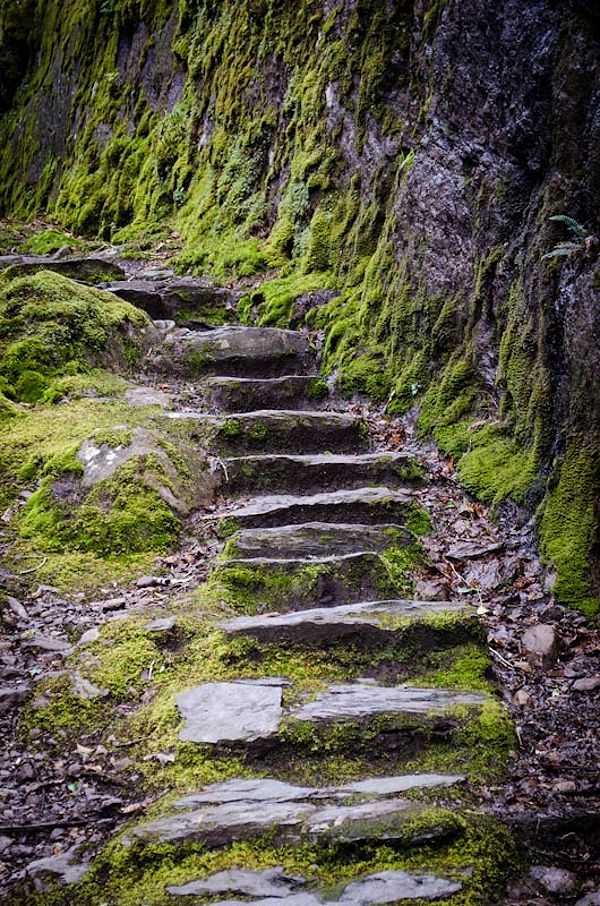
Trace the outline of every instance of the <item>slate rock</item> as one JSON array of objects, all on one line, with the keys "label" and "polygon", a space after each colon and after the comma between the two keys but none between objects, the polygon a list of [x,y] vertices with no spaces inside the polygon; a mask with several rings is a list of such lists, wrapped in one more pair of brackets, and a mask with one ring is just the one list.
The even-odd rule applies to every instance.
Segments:
[{"label": "slate rock", "polygon": [[362,602],[330,607],[323,607],[285,613],[268,613],[250,617],[239,617],[222,622],[218,628],[230,635],[247,635],[264,642],[286,641],[291,642],[317,642],[321,644],[349,637],[364,643],[378,644],[394,637],[393,621],[399,619],[417,622],[425,620],[431,615],[445,613],[470,619],[470,610],[461,602],[401,600]]},{"label": "slate rock", "polygon": [[[147,842],[188,842],[199,840],[213,848],[262,834],[267,829],[276,829],[278,838],[292,844],[316,838],[343,841],[379,839],[436,839],[454,829],[450,813],[447,821],[427,823],[427,808],[416,803],[393,798],[399,792],[420,787],[447,786],[464,778],[450,775],[415,775],[367,779],[338,787],[299,787],[274,779],[234,779],[221,784],[214,784],[179,800],[174,804],[181,812],[135,828],[134,834],[139,840]],[[416,818],[422,818],[421,826],[411,823]]]},{"label": "slate rock", "polygon": [[345,889],[338,901],[343,904],[352,904],[352,906],[374,906],[407,899],[418,899],[433,900],[453,895],[462,889],[462,883],[446,880],[427,874],[420,874],[412,875],[402,871],[387,870],[374,874],[350,883]]},{"label": "slate rock", "polygon": [[214,682],[200,685],[176,696],[176,704],[186,725],[179,735],[183,741],[212,744],[232,742],[248,742],[267,739],[277,733],[282,715],[282,683],[271,684],[234,682],[230,683]]},{"label": "slate rock", "polygon": [[[287,891],[279,889],[276,893],[250,901],[255,906],[323,906],[327,904],[344,904],[344,906],[382,906],[389,903],[407,900],[436,900],[450,896],[462,890],[462,883],[447,880],[426,874],[418,874],[412,875],[402,871],[387,870],[355,880],[346,886],[340,897],[336,899],[326,898],[317,891],[304,891],[298,892],[292,887]],[[244,901],[234,900],[217,901],[216,906],[243,906]]]},{"label": "slate rock", "polygon": [[253,527],[297,524],[304,522],[324,522],[345,523],[359,521],[365,524],[388,522],[403,524],[405,518],[411,510],[412,497],[408,492],[379,487],[336,491],[303,496],[287,495],[270,495],[256,498],[244,506],[231,511],[228,515],[239,527]]},{"label": "slate rock", "polygon": [[[225,458],[227,476],[225,484],[228,493],[255,489],[273,493],[277,491],[285,492],[332,487],[338,489],[347,489],[378,485],[393,486],[416,483],[418,474],[415,461],[404,453],[319,453],[291,455],[287,453],[252,455]],[[407,481],[405,475],[414,476]]]},{"label": "slate rock", "polygon": [[76,883],[82,879],[86,873],[89,865],[89,861],[78,862],[75,847],[60,854],[40,859],[30,863],[26,868],[26,874],[32,877],[36,877],[46,874],[55,875],[64,884],[71,884]]},{"label": "slate rock", "polygon": [[363,552],[380,552],[387,549],[393,544],[397,546],[406,546],[412,541],[412,535],[400,525],[386,524],[374,526],[357,524],[311,522],[298,525],[288,525],[265,528],[246,529],[239,532],[232,538],[228,550],[232,558],[266,558],[275,557],[283,559],[321,558],[325,555],[329,556]]},{"label": "slate rock", "polygon": [[600,689],[600,676],[591,676],[578,679],[573,683],[573,690],[581,692],[592,692]]},{"label": "slate rock", "polygon": [[286,875],[283,868],[278,866],[259,871],[232,869],[222,871],[214,874],[202,880],[194,881],[184,885],[167,887],[167,892],[175,896],[183,896],[209,894],[228,893],[257,897],[285,897],[293,889],[305,883],[303,878]]},{"label": "slate rock", "polygon": [[542,888],[549,893],[561,896],[567,895],[573,892],[577,881],[576,875],[568,870],[552,866],[539,866],[533,866],[530,870],[530,877]]},{"label": "slate rock", "polygon": [[197,377],[203,374],[225,376],[251,376],[272,377],[304,372],[314,364],[314,355],[307,337],[303,333],[275,328],[223,327],[203,332],[180,328],[171,329],[165,336],[162,346],[146,363],[149,368],[157,372]]},{"label": "slate rock", "polygon": [[32,687],[31,683],[25,682],[20,682],[10,685],[4,686],[0,686],[0,714],[5,713],[17,705],[25,701],[31,693]]},{"label": "slate rock", "polygon": [[556,630],[552,625],[540,623],[529,628],[524,634],[522,638],[522,646],[526,653],[531,664],[538,667],[549,667],[556,661],[558,654],[558,640]]},{"label": "slate rock", "polygon": [[478,707],[484,704],[487,699],[485,695],[437,688],[402,686],[384,686],[373,683],[357,682],[353,684],[334,685],[319,694],[313,699],[293,709],[290,716],[301,721],[316,722],[359,719],[385,713],[420,714],[427,714],[460,705]]},{"label": "slate rock", "polygon": [[125,401],[134,407],[157,406],[164,409],[170,408],[171,400],[168,394],[154,388],[148,387],[135,387],[125,390]]}]

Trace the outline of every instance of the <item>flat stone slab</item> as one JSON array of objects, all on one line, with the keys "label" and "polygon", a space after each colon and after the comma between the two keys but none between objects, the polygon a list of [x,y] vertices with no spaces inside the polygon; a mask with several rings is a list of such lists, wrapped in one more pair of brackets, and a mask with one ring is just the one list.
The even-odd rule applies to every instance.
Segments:
[{"label": "flat stone slab", "polygon": [[253,617],[240,617],[221,622],[219,628],[231,636],[250,636],[262,642],[322,643],[331,642],[350,637],[376,644],[392,640],[397,632],[393,625],[399,621],[422,621],[433,615],[446,614],[456,617],[464,616],[465,621],[474,619],[473,611],[461,602],[391,600],[386,601],[361,602],[333,607],[323,607],[283,614],[278,613],[264,614]]},{"label": "flat stone slab", "polygon": [[282,715],[282,687],[286,682],[276,678],[267,678],[263,681],[241,681],[229,683],[221,682],[206,683],[186,691],[176,696],[176,703],[186,727],[178,734],[181,740],[199,743],[216,744],[231,742],[250,742],[267,739],[277,733]]},{"label": "flat stone slab", "polygon": [[[438,900],[453,895],[462,889],[462,883],[444,879],[428,874],[411,874],[401,871],[387,870],[357,879],[349,883],[337,899],[326,897],[318,891],[300,889],[307,883],[302,877],[287,877],[280,867],[258,871],[230,870],[217,873],[201,881],[194,881],[179,887],[172,886],[165,889],[173,896],[192,896],[231,893],[254,897],[249,902],[255,906],[275,906],[279,904],[290,906],[323,906],[337,903],[352,906],[376,906],[394,902],[419,899],[424,900]],[[243,906],[249,900],[225,900],[216,902],[221,906]]]},{"label": "flat stone slab", "polygon": [[195,331],[184,328],[174,328],[165,332],[162,347],[147,361],[147,367],[155,372],[194,377],[205,375],[244,376],[270,377],[301,373],[314,370],[314,354],[306,335],[299,332],[274,328],[221,327],[210,331]]},{"label": "flat stone slab", "polygon": [[400,871],[386,870],[349,883],[338,902],[355,906],[372,906],[405,900],[420,899],[435,900],[451,896],[463,889],[460,882],[447,880],[428,874],[417,874],[413,875]]},{"label": "flat stone slab", "polygon": [[259,871],[232,869],[222,871],[214,874],[202,880],[194,881],[182,886],[171,886],[166,888],[167,892],[175,896],[184,896],[208,894],[231,893],[254,897],[285,897],[294,889],[306,883],[302,877],[294,877],[286,875],[282,867],[278,866]]},{"label": "flat stone slab", "polygon": [[228,547],[228,555],[232,558],[267,558],[272,557],[282,559],[314,558],[355,553],[381,552],[392,546],[408,545],[413,538],[403,526],[393,524],[372,526],[352,523],[344,524],[335,524],[323,522],[296,525],[288,525],[268,528],[244,529],[232,538]]},{"label": "flat stone slab", "polygon": [[329,453],[290,455],[283,453],[225,458],[226,476],[223,483],[228,493],[255,490],[279,491],[302,490],[327,486],[339,489],[357,488],[375,485],[396,486],[421,482],[419,466],[412,457],[402,453],[351,454]]},{"label": "flat stone slab", "polygon": [[205,385],[208,398],[216,409],[227,412],[243,412],[257,410],[289,408],[296,405],[303,409],[318,405],[321,400],[311,399],[311,390],[319,379],[314,375],[285,375],[275,378],[212,377],[207,379]]},{"label": "flat stone slab", "polygon": [[104,281],[118,279],[125,276],[124,272],[121,267],[112,261],[103,258],[85,257],[56,258],[49,256],[27,256],[10,263],[6,276],[10,278],[31,275],[43,270],[48,270],[81,282],[95,285]]},{"label": "flat stone slab", "polygon": [[151,387],[140,387],[127,388],[124,395],[126,402],[133,406],[139,407],[150,406],[157,406],[164,409],[170,408],[172,404],[171,397],[167,393]]},{"label": "flat stone slab", "polygon": [[364,423],[359,417],[343,413],[299,410],[262,410],[232,414],[227,419],[215,419],[216,435],[213,444],[222,452],[240,452],[245,453],[290,450],[300,453],[313,453],[324,448],[340,452],[346,452],[363,448],[367,442]]},{"label": "flat stone slab", "polygon": [[[211,847],[219,847],[260,835],[276,828],[278,838],[285,842],[299,843],[307,839],[345,840],[408,839],[422,839],[424,831],[413,819],[427,814],[428,807],[415,802],[394,798],[397,793],[411,789],[451,786],[465,778],[451,775],[414,775],[372,778],[338,787],[299,787],[272,779],[237,779],[209,786],[176,802],[179,813],[137,827],[133,832],[136,838],[149,844],[163,842],[171,843],[201,841]],[[446,835],[456,829],[451,816],[444,813],[444,820],[430,821],[426,829],[427,838]]]},{"label": "flat stone slab", "polygon": [[227,515],[238,527],[265,527],[295,524],[305,522],[330,522],[343,523],[357,521],[364,524],[383,523],[402,524],[414,505],[411,493],[385,488],[363,488],[355,490],[343,490],[304,496],[286,495],[271,495],[256,498],[246,505],[230,511]]},{"label": "flat stone slab", "polygon": [[239,293],[228,289],[214,286],[203,280],[188,276],[178,277],[161,275],[154,279],[141,279],[110,282],[103,287],[114,294],[147,312],[153,319],[164,320],[175,320],[189,325],[195,318],[200,322],[213,322],[234,321]]},{"label": "flat stone slab", "polygon": [[409,686],[383,686],[368,680],[349,684],[333,685],[310,701],[297,707],[290,712],[290,716],[298,720],[314,723],[344,720],[358,720],[371,717],[379,714],[424,715],[446,711],[458,705],[466,705],[474,708],[482,706],[487,700],[487,696],[479,693],[459,692],[449,689]]}]

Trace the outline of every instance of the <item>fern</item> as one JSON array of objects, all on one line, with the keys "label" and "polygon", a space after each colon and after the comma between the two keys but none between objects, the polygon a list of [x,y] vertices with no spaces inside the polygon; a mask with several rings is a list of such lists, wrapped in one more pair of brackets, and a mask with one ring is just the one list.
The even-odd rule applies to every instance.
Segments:
[{"label": "fern", "polygon": [[578,253],[586,248],[586,243],[589,238],[588,232],[583,225],[573,218],[567,215],[560,214],[551,216],[549,220],[555,222],[563,223],[570,232],[572,239],[556,244],[552,250],[542,256],[542,260],[560,257],[566,257]]},{"label": "fern", "polygon": [[564,223],[575,238],[583,242],[588,238],[588,233],[582,224],[570,216],[564,215],[553,215],[548,219],[551,221]]}]

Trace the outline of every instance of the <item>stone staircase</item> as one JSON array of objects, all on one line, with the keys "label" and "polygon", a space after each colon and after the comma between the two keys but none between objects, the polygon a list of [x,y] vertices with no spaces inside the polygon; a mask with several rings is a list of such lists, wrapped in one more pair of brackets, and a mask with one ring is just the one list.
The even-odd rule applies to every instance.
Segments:
[{"label": "stone staircase", "polygon": [[[472,608],[460,602],[411,600],[412,575],[423,562],[422,536],[436,530],[415,492],[423,481],[415,460],[405,453],[372,451],[368,428],[360,416],[330,409],[333,401],[318,374],[317,354],[303,332],[228,326],[202,332],[167,323],[164,344],[148,361],[148,372],[165,380],[198,380],[199,410],[166,412],[162,417],[181,420],[190,436],[217,456],[223,478],[220,507],[206,516],[223,540],[208,580],[234,612],[217,625],[224,638],[246,644],[250,659],[263,649],[280,653],[282,665],[289,649],[315,655],[315,688],[301,689],[285,675],[262,675],[190,685],[175,696],[182,741],[222,763],[243,763],[244,773],[180,796],[128,831],[124,842],[144,865],[166,853],[169,864],[190,866],[184,883],[163,885],[166,894],[196,902],[315,905],[327,902],[370,904],[448,899],[453,903],[483,903],[492,884],[480,880],[503,856],[492,852],[480,863],[465,841],[482,836],[479,821],[456,803],[470,800],[469,746],[486,748],[476,734],[493,699],[488,692],[428,683],[418,664],[429,652],[449,653],[465,642],[481,643],[481,628]],[[291,875],[282,868],[310,848],[312,862],[306,875]],[[193,868],[192,853],[221,852],[210,864],[227,868],[212,872]],[[333,890],[325,879],[332,859],[344,868]],[[352,760],[354,780],[336,781],[343,760]],[[320,665],[330,656],[337,666],[328,682]],[[381,664],[383,651],[386,670],[369,669],[370,658]],[[322,782],[299,783],[298,776],[322,778]],[[347,678],[339,675],[344,663],[352,665]]]}]

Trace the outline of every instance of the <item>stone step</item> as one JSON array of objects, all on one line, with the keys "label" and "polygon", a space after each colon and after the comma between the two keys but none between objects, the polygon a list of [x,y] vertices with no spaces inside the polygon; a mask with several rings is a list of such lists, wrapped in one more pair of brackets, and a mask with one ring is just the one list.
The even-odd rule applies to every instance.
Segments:
[{"label": "stone step", "polygon": [[207,375],[263,377],[273,377],[315,371],[315,354],[306,335],[299,332],[274,328],[259,328],[226,326],[205,332],[173,327],[165,329],[162,345],[146,360],[146,367],[153,372],[191,378]]},{"label": "stone step", "polygon": [[173,320],[177,325],[195,328],[211,325],[217,326],[230,323],[235,320],[237,303],[240,294],[228,289],[212,286],[204,281],[185,276],[150,279],[123,280],[106,283],[102,287],[143,310],[155,320]]},{"label": "stone step", "polygon": [[359,522],[363,524],[392,523],[410,526],[420,512],[409,492],[381,487],[367,487],[353,490],[343,490],[302,496],[290,495],[270,495],[255,498],[245,505],[235,508],[228,512],[226,526],[239,528],[266,527],[296,524],[306,522],[319,522],[342,523]]},{"label": "stone step", "polygon": [[228,494],[255,491],[303,491],[325,487],[334,487],[338,489],[353,489],[368,486],[385,485],[389,487],[410,484],[421,484],[422,472],[415,459],[403,453],[345,454],[319,454],[293,455],[284,454],[232,457],[224,460],[226,475],[224,488]]},{"label": "stone step", "polygon": [[208,399],[217,410],[228,412],[245,412],[255,410],[301,408],[315,407],[328,397],[327,384],[321,379],[313,375],[286,375],[275,378],[239,378],[218,376],[207,379],[205,385]]},{"label": "stone step", "polygon": [[449,811],[398,798],[399,794],[408,790],[449,787],[464,780],[460,775],[417,775],[371,778],[342,786],[321,788],[299,787],[274,779],[236,779],[207,787],[174,803],[179,812],[133,828],[133,837],[142,844],[185,844],[200,842],[208,848],[218,848],[272,833],[278,844],[297,845],[304,843],[363,842],[396,841],[408,846],[458,835],[462,829],[460,821]]},{"label": "stone step", "polygon": [[397,547],[411,543],[412,536],[405,528],[393,524],[381,525],[339,524],[322,522],[266,528],[246,529],[239,532],[228,542],[225,553],[227,559],[246,559],[261,558],[281,560],[316,559],[328,559],[336,556],[360,553],[377,553],[393,546]]},{"label": "stone step", "polygon": [[489,699],[483,694],[449,689],[399,685],[386,687],[373,680],[359,680],[345,684],[332,685],[315,696],[304,695],[304,700],[288,708],[284,707],[283,690],[293,684],[281,677],[268,676],[260,679],[242,679],[230,682],[207,682],[176,695],[176,705],[185,724],[178,737],[183,741],[228,748],[232,746],[261,750],[278,746],[284,738],[290,745],[302,747],[306,741],[305,733],[289,735],[290,728],[298,724],[313,725],[317,730],[343,724],[353,726],[362,737],[375,720],[378,747],[395,749],[417,736],[445,738]]},{"label": "stone step", "polygon": [[366,648],[377,648],[400,642],[412,645],[416,650],[424,651],[457,645],[468,639],[481,638],[483,631],[474,609],[460,602],[400,600],[362,602],[317,608],[289,613],[269,613],[252,617],[244,616],[222,621],[218,627],[230,637],[245,636],[269,644],[298,644],[316,646],[325,646],[344,641],[351,645]]},{"label": "stone step", "polygon": [[0,259],[0,270],[6,268],[5,278],[10,279],[32,275],[42,270],[48,270],[86,284],[97,285],[105,281],[123,279],[125,275],[121,267],[113,261],[104,258],[94,257],[72,257],[58,258],[51,256],[37,256],[7,256]]},{"label": "stone step", "polygon": [[281,866],[260,870],[228,869],[182,885],[171,885],[166,887],[166,891],[175,897],[212,896],[223,894],[254,897],[250,900],[229,899],[212,901],[217,906],[278,906],[321,906],[339,904],[350,906],[379,906],[399,901],[424,900],[428,901],[446,898],[462,890],[462,882],[448,880],[429,874],[411,874],[398,870],[386,870],[355,879],[344,888],[335,899],[307,886],[307,880],[299,875],[290,876],[285,874]]},{"label": "stone step", "polygon": [[212,572],[211,579],[220,585],[225,596],[235,608],[248,612],[289,611],[317,607],[328,607],[350,602],[376,600],[386,595],[396,595],[407,586],[404,580],[399,587],[397,577],[387,566],[381,554],[357,552],[351,554],[295,559],[256,558],[232,559],[220,562]]},{"label": "stone step", "polygon": [[250,453],[258,451],[274,452],[286,449],[309,453],[324,447],[338,451],[344,451],[363,448],[368,443],[363,420],[350,415],[327,412],[287,410],[265,410],[234,414],[227,418],[211,416],[196,412],[170,412],[166,417],[187,421],[189,435],[193,441],[197,439],[203,446],[223,455],[235,453]]}]

